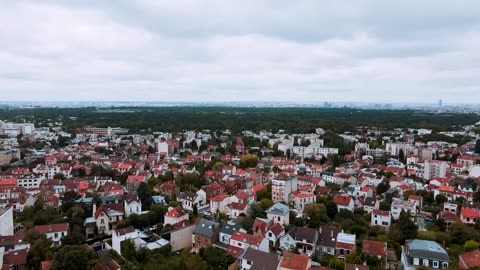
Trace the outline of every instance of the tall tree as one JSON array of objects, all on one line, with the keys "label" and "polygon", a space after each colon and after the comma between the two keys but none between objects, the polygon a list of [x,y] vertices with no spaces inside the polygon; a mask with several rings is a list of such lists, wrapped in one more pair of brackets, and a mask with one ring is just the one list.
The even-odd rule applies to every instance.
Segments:
[{"label": "tall tree", "polygon": [[97,263],[98,259],[97,255],[90,249],[84,246],[78,245],[63,246],[56,254],[54,258],[53,270],[60,270],[64,269],[75,270],[82,270],[89,269]]},{"label": "tall tree", "polygon": [[476,140],[475,148],[475,152],[480,154],[480,139]]},{"label": "tall tree", "polygon": [[330,200],[325,203],[327,214],[330,218],[330,219],[334,219],[337,214],[338,210],[338,208],[336,204],[332,200]]}]

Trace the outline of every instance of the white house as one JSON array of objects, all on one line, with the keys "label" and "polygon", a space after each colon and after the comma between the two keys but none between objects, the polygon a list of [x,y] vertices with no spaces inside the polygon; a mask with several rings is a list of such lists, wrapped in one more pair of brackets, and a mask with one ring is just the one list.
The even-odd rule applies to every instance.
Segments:
[{"label": "white house", "polygon": [[266,233],[265,236],[266,237],[268,241],[270,246],[275,246],[275,245],[279,239],[285,235],[285,231],[283,227],[283,226],[278,223],[276,223],[270,227]]},{"label": "white house", "polygon": [[441,269],[448,268],[450,264],[451,260],[446,250],[439,244],[433,241],[421,240],[416,239],[406,241],[404,246],[402,246],[401,263],[401,269],[410,270],[414,270],[421,266],[425,266],[431,269]]},{"label": "white house", "polygon": [[276,203],[266,211],[268,220],[272,220],[274,223],[278,223],[282,225],[288,225],[289,223],[289,214],[290,210],[288,206],[281,203]]},{"label": "white house", "polygon": [[332,198],[334,202],[337,206],[339,212],[342,208],[343,209],[353,212],[354,210],[354,202],[352,198],[346,195],[336,195]]},{"label": "white house", "polygon": [[198,207],[206,203],[206,202],[202,200],[202,198],[195,193],[189,192],[184,192],[180,194],[180,200],[182,204],[183,209],[189,210],[192,211],[195,204]]},{"label": "white house", "polygon": [[169,244],[169,241],[162,238],[156,241],[144,241],[150,237],[141,231],[137,230],[130,226],[122,229],[114,230],[112,234],[112,248],[121,255],[121,243],[126,240],[130,240],[133,242],[136,249],[145,248],[151,250],[160,248]]},{"label": "white house", "polygon": [[416,207],[414,202],[408,201],[404,201],[400,199],[394,199],[391,205],[391,212],[393,219],[397,220],[400,216],[400,213],[403,211],[410,214],[413,216],[417,215],[416,214]]},{"label": "white house", "polygon": [[213,213],[221,212],[225,213],[226,211],[226,207],[229,203],[229,196],[226,194],[221,194],[210,198],[210,211],[213,215]]},{"label": "white house", "polygon": [[189,214],[181,209],[181,207],[177,207],[173,208],[174,207],[169,207],[169,211],[164,215],[164,224],[168,224],[173,225],[181,222],[185,220],[189,220]]},{"label": "white house", "polygon": [[8,207],[6,208],[0,208],[0,236],[7,236],[14,235],[13,211],[13,207]]},{"label": "white house", "polygon": [[66,236],[68,235],[69,229],[69,223],[60,223],[62,224],[57,224],[41,225],[35,226],[34,231],[37,233],[46,235],[47,238],[52,240],[54,246],[55,245],[60,245],[61,243],[61,239]]},{"label": "white house", "polygon": [[386,211],[375,209],[372,211],[371,218],[371,226],[382,226],[387,228],[390,227],[391,223],[391,218],[390,211]]},{"label": "white house", "polygon": [[124,204],[125,216],[127,217],[131,215],[131,214],[135,214],[140,215],[142,212],[142,204],[141,204],[140,200],[133,198],[129,198],[124,200]]}]

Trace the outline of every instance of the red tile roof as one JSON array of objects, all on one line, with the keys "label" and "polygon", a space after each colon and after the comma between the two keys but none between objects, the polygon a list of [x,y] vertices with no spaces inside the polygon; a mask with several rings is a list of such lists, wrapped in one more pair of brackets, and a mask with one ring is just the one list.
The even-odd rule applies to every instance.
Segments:
[{"label": "red tile roof", "polygon": [[233,233],[230,239],[233,240],[241,242],[251,244],[249,245],[259,246],[262,241],[263,241],[264,237],[256,235],[253,235],[241,232],[237,232]]},{"label": "red tile roof", "polygon": [[479,210],[472,208],[467,208],[463,207],[461,211],[461,216],[468,217],[473,217],[477,218],[480,217],[480,213]]},{"label": "red tile roof", "polygon": [[471,269],[476,267],[480,267],[480,253],[479,249],[474,251],[462,254],[459,256],[459,260],[458,265],[459,269]]},{"label": "red tile roof", "polygon": [[374,209],[373,212],[374,215],[388,216],[390,215],[390,211],[381,210],[377,209]]},{"label": "red tile roof", "polygon": [[127,227],[115,230],[115,231],[117,235],[118,236],[127,235],[125,234],[131,233],[135,231],[135,228],[132,226],[128,226],[130,227]]},{"label": "red tile roof", "polygon": [[309,260],[311,259],[307,256],[286,252],[283,255],[281,263],[281,267],[283,268],[299,270],[304,270],[308,269],[309,265]]},{"label": "red tile roof", "polygon": [[349,205],[351,201],[351,197],[348,196],[336,195],[333,198],[333,202],[334,200],[335,204],[343,206],[349,206]]},{"label": "red tile roof", "polygon": [[172,209],[166,213],[166,216],[170,217],[174,217],[176,218],[182,216],[186,214],[181,207],[177,207]]},{"label": "red tile roof", "polygon": [[387,251],[387,246],[386,242],[377,241],[369,240],[363,240],[362,246],[362,250],[364,254],[368,255],[385,256]]},{"label": "red tile roof", "polygon": [[26,265],[27,261],[27,250],[23,249],[25,250],[13,250],[8,252],[4,254],[3,261],[4,265],[8,265],[17,266]]},{"label": "red tile roof", "polygon": [[60,224],[41,225],[40,225],[35,226],[34,231],[40,234],[45,234],[55,232],[61,232],[68,231],[69,227],[69,223],[62,223]]}]

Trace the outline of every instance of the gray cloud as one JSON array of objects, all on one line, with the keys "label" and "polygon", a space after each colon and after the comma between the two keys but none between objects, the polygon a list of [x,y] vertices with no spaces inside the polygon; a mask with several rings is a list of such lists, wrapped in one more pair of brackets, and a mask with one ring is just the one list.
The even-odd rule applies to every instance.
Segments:
[{"label": "gray cloud", "polygon": [[385,1],[363,0],[347,2],[306,0],[296,2],[280,0],[255,1],[187,0],[168,1],[164,0],[111,1],[103,0],[71,1],[0,1],[0,92],[3,100],[50,100],[215,101],[286,101],[311,102],[336,101],[413,102],[433,102],[441,97],[446,102],[465,102],[480,101],[480,21],[478,17],[479,1]]}]

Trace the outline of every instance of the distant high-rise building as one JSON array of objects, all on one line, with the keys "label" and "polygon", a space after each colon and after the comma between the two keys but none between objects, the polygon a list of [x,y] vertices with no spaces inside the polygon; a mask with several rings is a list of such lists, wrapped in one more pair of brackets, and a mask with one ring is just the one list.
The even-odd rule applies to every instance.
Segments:
[{"label": "distant high-rise building", "polygon": [[442,99],[439,99],[438,104],[440,107],[444,104],[443,103]]}]

